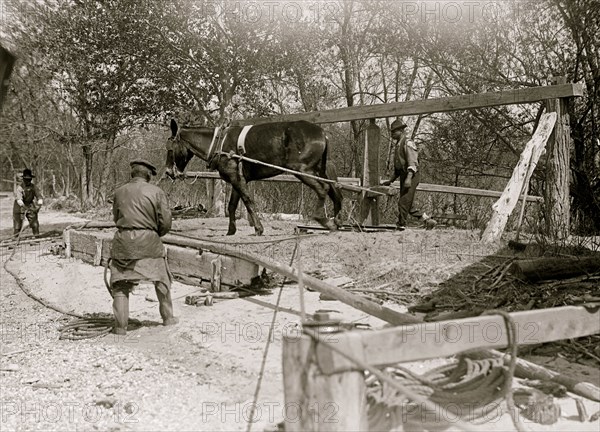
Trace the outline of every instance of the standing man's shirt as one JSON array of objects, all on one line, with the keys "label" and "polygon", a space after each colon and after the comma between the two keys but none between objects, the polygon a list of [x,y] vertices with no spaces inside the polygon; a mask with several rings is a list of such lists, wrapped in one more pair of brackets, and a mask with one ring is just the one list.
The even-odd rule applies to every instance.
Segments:
[{"label": "standing man's shirt", "polygon": [[22,206],[29,207],[33,204],[41,205],[40,202],[43,198],[39,189],[35,184],[31,183],[28,185],[22,182],[17,188],[15,196],[15,206]]},{"label": "standing man's shirt", "polygon": [[117,259],[125,259],[159,258],[164,256],[164,248],[160,238],[170,231],[172,220],[170,211],[165,193],[159,188],[136,176],[126,184],[116,190],[113,205],[113,219],[118,229],[113,239],[111,257]]},{"label": "standing man's shirt", "polygon": [[394,157],[394,167],[397,175],[403,179],[408,172],[409,171],[418,172],[419,163],[418,160],[418,150],[416,145],[413,140],[407,139],[406,134],[398,142]]}]

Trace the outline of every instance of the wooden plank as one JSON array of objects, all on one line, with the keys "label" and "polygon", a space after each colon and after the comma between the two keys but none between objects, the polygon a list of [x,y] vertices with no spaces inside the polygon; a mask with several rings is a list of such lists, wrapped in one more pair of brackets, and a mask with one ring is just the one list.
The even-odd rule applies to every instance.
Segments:
[{"label": "wooden plank", "polygon": [[492,207],[493,211],[492,216],[486,228],[481,237],[481,241],[489,243],[499,240],[503,232],[509,217],[517,204],[519,196],[522,194],[525,184],[533,171],[529,166],[535,167],[541,155],[544,150],[548,139],[554,127],[557,118],[556,113],[547,113],[542,115],[538,126],[532,138],[526,145],[508,183],[499,199]]},{"label": "wooden plank", "polygon": [[167,245],[167,256],[170,268],[173,273],[200,278],[204,280],[212,282],[213,276],[213,262],[221,257],[221,269],[220,282],[227,285],[250,284],[253,278],[258,276],[258,266],[248,261],[230,257],[224,257],[214,253],[204,251],[199,255],[198,250],[182,247]]},{"label": "wooden plank", "polygon": [[232,125],[240,126],[287,121],[295,121],[304,120],[319,124],[400,116],[416,115],[439,112],[447,112],[514,104],[523,104],[536,102],[549,99],[570,97],[583,95],[583,86],[580,82],[558,85],[544,86],[467,95],[401,102],[363,106],[357,106],[311,112],[293,114],[233,121]]},{"label": "wooden plank", "polygon": [[[461,195],[466,195],[497,198],[501,197],[502,193],[501,191],[496,191],[472,188],[430,184],[424,183],[420,183],[417,187],[417,191],[447,193],[451,193]],[[544,198],[537,196],[526,196],[527,202],[542,202]],[[519,199],[525,198],[522,194]],[[397,187],[399,188],[399,183]]]},{"label": "wooden plank", "polygon": [[[96,243],[97,237],[90,233],[86,233],[74,230],[72,230],[70,234],[71,251],[74,256],[80,255],[85,255],[89,257],[89,262],[93,264],[97,249]],[[87,262],[88,260],[83,260]]]},{"label": "wooden plank", "polygon": [[[452,356],[470,350],[498,348],[506,348],[508,343],[505,320],[499,315],[487,315],[473,318],[406,325],[399,327],[367,332],[357,332],[362,339],[363,355],[368,364],[376,367],[405,362]],[[600,308],[592,310],[576,306],[565,307],[510,313],[517,327],[517,343],[521,345],[536,344],[578,337],[600,333]],[[325,373],[331,373],[355,367],[342,356],[334,354]],[[335,336],[336,342],[342,342],[348,337],[356,338],[342,333]]]},{"label": "wooden plank", "polygon": [[[213,271],[211,262],[220,257],[222,269],[221,274],[221,283],[229,285],[250,284],[254,278],[259,275],[258,265],[243,259],[232,257],[221,257],[217,254],[209,252],[203,252],[199,254],[198,250],[166,244],[168,262],[172,272],[185,276],[189,276],[211,281]],[[69,236],[72,256],[92,265],[104,265],[110,257],[112,244],[112,232],[65,230],[65,236]]]}]

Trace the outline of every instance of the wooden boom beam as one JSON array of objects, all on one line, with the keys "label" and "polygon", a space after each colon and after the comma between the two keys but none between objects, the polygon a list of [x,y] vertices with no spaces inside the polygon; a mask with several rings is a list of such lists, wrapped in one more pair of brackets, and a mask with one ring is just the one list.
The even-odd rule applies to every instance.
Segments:
[{"label": "wooden boom beam", "polygon": [[[452,193],[462,195],[468,195],[494,198],[498,198],[502,195],[502,191],[497,191],[473,188],[461,187],[445,185],[440,185],[424,183],[420,183],[417,187],[417,191],[444,193]],[[218,172],[190,172],[185,173],[186,178],[220,179]],[[292,175],[285,175],[285,174],[270,178],[261,180],[262,181],[287,182],[300,183],[299,179]],[[356,186],[360,186],[361,183],[359,178],[349,177],[339,177],[338,182],[343,185]],[[543,198],[538,196],[531,196],[527,195],[526,202],[543,202]],[[375,186],[370,189],[377,191],[388,191],[391,189],[386,186]],[[391,185],[399,188],[399,182],[397,181]],[[526,197],[521,195],[520,199]]]},{"label": "wooden boom beam", "polygon": [[422,100],[349,107],[311,112],[238,120],[233,121],[232,125],[240,126],[289,121],[296,121],[303,120],[321,124],[359,120],[423,114],[439,112],[446,112],[504,105],[532,103],[550,99],[579,96],[583,96],[583,86],[579,82],[566,84],[534,87],[496,92],[492,92]]}]

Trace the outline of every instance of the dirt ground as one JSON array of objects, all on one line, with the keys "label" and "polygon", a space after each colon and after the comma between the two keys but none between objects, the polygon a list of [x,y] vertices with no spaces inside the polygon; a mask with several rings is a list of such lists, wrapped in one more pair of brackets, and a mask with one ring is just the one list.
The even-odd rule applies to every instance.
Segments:
[{"label": "dirt ground", "polygon": [[[48,243],[21,247],[15,251],[2,249],[0,320],[2,340],[0,367],[0,430],[212,431],[249,430],[250,411],[256,406],[252,431],[274,430],[288,413],[284,404],[281,366],[282,334],[297,331],[300,320],[299,293],[297,284],[285,284],[271,337],[269,333],[279,290],[276,286],[269,294],[217,302],[211,307],[185,306],[184,298],[199,289],[176,282],[173,286],[174,307],[181,324],[174,327],[162,327],[152,286],[142,285],[132,297],[130,317],[144,321],[145,325],[123,337],[109,335],[99,339],[80,341],[58,340],[58,328],[73,319],[47,308],[25,295],[11,274],[15,274],[25,288],[52,305],[77,313],[111,313],[111,300],[103,283],[103,268],[51,255]],[[296,257],[304,271],[333,283],[389,290],[399,294],[383,304],[402,312],[440,287],[443,283],[502,247],[479,245],[477,232],[442,228],[431,231],[414,228],[404,232],[356,233],[348,232],[320,233],[302,238]],[[211,237],[289,264],[295,247],[295,240],[269,244],[252,242],[279,239],[292,235],[296,222],[265,220],[265,237],[257,239],[245,220],[240,220],[236,237],[225,237],[225,218],[176,220],[173,231],[196,236]],[[381,328],[385,323],[336,301],[320,300],[319,292],[304,293],[307,313],[326,309],[342,319]],[[549,427],[527,422],[528,430],[599,430],[600,422],[579,422],[573,397],[557,399],[563,412],[560,421]],[[573,362],[559,356],[530,358],[540,364],[600,386],[600,371],[593,366]],[[79,216],[43,210],[40,216],[42,232],[83,220]],[[4,238],[10,232],[12,199],[0,199],[0,228]],[[480,430],[508,431],[514,429],[508,414],[476,428]],[[447,361],[442,359],[405,365],[420,374]],[[600,403],[584,400],[589,416],[600,409]],[[259,379],[263,360],[266,374]]]}]

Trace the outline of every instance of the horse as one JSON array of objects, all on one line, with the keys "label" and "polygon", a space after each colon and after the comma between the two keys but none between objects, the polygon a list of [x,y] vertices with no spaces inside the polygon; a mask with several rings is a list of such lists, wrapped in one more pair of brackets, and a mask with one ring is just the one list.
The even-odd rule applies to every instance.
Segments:
[{"label": "horse", "polygon": [[[211,127],[179,127],[176,120],[172,118],[171,125],[172,135],[167,144],[166,173],[172,179],[183,177],[183,173],[189,161],[195,156],[207,161],[210,169],[217,169],[221,178],[232,185],[232,193],[228,204],[229,224],[227,235],[232,235],[237,232],[235,216],[240,197],[246,207],[250,225],[255,227],[255,235],[262,235],[264,230],[253,201],[248,191],[247,183],[276,176],[284,172],[276,167],[281,167],[329,180],[337,180],[333,169],[327,165],[328,140],[324,131],[320,126],[306,121],[282,122],[254,125],[250,127],[228,127],[224,136]],[[316,193],[318,200],[312,218],[331,231],[335,231],[341,224],[340,215],[343,198],[339,186],[298,174],[293,174],[303,183],[310,187]],[[334,216],[333,221],[327,218],[325,212],[325,202],[327,194],[334,204]],[[243,160],[234,156],[241,152],[246,157],[269,164],[269,166]]]}]

